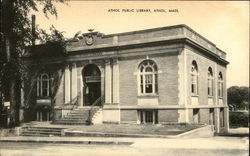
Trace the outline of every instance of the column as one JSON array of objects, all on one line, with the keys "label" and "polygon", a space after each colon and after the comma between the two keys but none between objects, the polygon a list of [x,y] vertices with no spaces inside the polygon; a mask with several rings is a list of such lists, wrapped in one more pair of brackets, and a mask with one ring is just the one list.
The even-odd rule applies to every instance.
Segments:
[{"label": "column", "polygon": [[65,70],[65,74],[64,89],[64,93],[65,97],[64,97],[65,99],[64,103],[66,104],[70,104],[70,88],[71,90],[70,83],[71,85],[70,80],[70,74],[69,65],[66,65]]},{"label": "column", "polygon": [[112,80],[111,75],[111,63],[109,59],[105,60],[105,102],[106,104],[110,104],[112,103],[111,94],[111,86],[112,88],[111,83],[112,83],[111,80]]},{"label": "column", "polygon": [[83,106],[83,102],[84,98],[83,93],[84,86],[83,85],[83,79],[82,70],[84,67],[85,66],[80,66],[78,67],[77,68],[77,93],[79,97],[78,100],[78,106],[81,107]]},{"label": "column", "polygon": [[101,73],[101,96],[104,96],[105,94],[105,69],[102,67],[100,67]]},{"label": "column", "polygon": [[114,58],[116,59],[113,59],[113,103],[118,104],[119,102],[119,65],[118,58]]},{"label": "column", "polygon": [[37,110],[37,121],[39,121],[39,112]]},{"label": "column", "polygon": [[155,124],[155,110],[154,112],[153,110],[152,115],[153,124]]},{"label": "column", "polygon": [[42,112],[40,112],[40,121],[44,121],[42,119],[43,117]]},{"label": "column", "polygon": [[50,112],[48,110],[47,115],[47,121],[49,121],[50,116]]},{"label": "column", "polygon": [[146,122],[146,111],[143,111],[143,124],[147,123]]},{"label": "column", "polygon": [[77,70],[76,63],[73,63],[72,65],[71,80],[71,93],[72,91],[71,96],[71,101],[75,102],[77,97]]}]

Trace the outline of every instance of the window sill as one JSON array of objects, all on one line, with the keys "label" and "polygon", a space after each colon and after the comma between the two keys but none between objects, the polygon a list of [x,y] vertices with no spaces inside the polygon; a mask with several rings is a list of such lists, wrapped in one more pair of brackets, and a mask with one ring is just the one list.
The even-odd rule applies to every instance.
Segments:
[{"label": "window sill", "polygon": [[199,97],[199,95],[191,95],[191,97]]},{"label": "window sill", "polygon": [[159,95],[157,94],[143,94],[136,96],[139,98],[148,98],[155,97],[159,97]]},{"label": "window sill", "polygon": [[213,96],[209,96],[208,94],[208,98],[211,99],[213,98]]},{"label": "window sill", "polygon": [[219,99],[223,99],[223,97],[218,97]]},{"label": "window sill", "polygon": [[50,97],[48,96],[44,97],[37,97],[37,99],[50,99]]}]

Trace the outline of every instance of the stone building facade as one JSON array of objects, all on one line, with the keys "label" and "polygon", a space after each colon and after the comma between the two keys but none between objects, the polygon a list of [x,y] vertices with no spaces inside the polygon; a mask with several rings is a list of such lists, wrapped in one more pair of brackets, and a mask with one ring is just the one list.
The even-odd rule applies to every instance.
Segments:
[{"label": "stone building facade", "polygon": [[[216,45],[204,38],[186,25],[177,25],[152,29],[107,35],[91,31],[76,38],[69,41],[66,48],[67,52],[66,56],[59,56],[40,59],[40,71],[30,68],[30,78],[23,84],[21,112],[26,112],[22,118],[28,118],[34,120],[56,120],[62,118],[66,114],[75,109],[91,109],[93,106],[99,108],[96,123],[162,124],[175,123],[183,123],[214,124],[217,132],[228,130],[228,111],[226,89],[226,70],[228,62],[226,60],[226,53],[216,47]],[[27,56],[26,61],[30,60]]]}]

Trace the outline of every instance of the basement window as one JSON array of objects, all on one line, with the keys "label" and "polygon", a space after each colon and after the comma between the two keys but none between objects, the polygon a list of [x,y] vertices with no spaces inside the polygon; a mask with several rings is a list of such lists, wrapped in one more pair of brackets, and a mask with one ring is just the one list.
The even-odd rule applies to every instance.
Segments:
[{"label": "basement window", "polygon": [[157,124],[158,122],[158,111],[156,110],[138,110],[138,120],[140,124]]}]

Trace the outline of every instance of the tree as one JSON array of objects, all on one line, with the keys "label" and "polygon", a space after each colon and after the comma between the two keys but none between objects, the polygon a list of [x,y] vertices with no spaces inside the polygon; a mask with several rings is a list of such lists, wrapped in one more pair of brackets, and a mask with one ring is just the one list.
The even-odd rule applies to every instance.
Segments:
[{"label": "tree", "polygon": [[234,108],[241,109],[248,107],[249,107],[249,87],[243,87],[233,86],[229,88],[228,88],[227,92],[228,98],[228,102],[229,104],[234,106]]},{"label": "tree", "polygon": [[[19,92],[20,88],[22,74],[25,73],[21,59],[23,52],[27,46],[31,46],[34,35],[43,42],[47,40],[51,42],[55,41],[56,45],[60,44],[63,37],[61,33],[54,28],[51,29],[54,34],[50,35],[43,30],[36,27],[36,31],[32,33],[31,21],[30,16],[31,11],[38,11],[38,5],[42,5],[42,11],[48,19],[48,13],[57,17],[57,11],[54,2],[65,3],[65,0],[44,0],[40,1],[30,0],[1,0],[1,33],[0,65],[0,95],[4,94],[6,98],[10,101],[10,126],[14,126],[18,125],[18,112],[20,104]],[[40,33],[38,36],[38,31]]]}]

